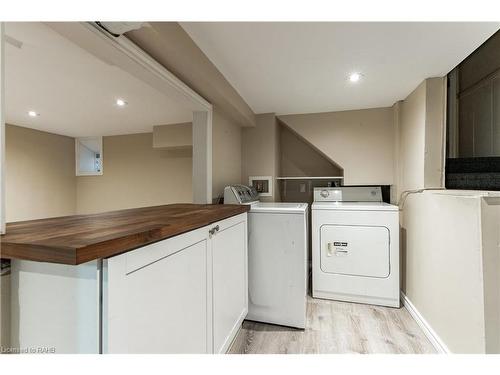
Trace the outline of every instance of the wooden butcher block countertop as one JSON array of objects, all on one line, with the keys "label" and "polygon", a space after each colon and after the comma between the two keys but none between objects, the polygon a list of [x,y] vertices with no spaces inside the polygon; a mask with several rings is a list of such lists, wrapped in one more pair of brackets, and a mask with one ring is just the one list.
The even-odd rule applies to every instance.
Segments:
[{"label": "wooden butcher block countertop", "polygon": [[78,215],[11,223],[7,223],[6,234],[1,236],[1,245],[0,254],[2,258],[18,259],[75,265],[102,258],[107,258],[161,240],[181,234],[248,211],[250,206],[242,205],[209,205],[187,204],[174,204],[168,205],[122,210],[90,215]]}]

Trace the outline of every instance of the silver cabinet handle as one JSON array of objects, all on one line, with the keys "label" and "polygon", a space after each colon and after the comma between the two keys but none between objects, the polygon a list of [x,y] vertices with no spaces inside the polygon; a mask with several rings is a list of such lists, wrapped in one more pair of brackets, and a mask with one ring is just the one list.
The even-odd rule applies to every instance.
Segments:
[{"label": "silver cabinet handle", "polygon": [[215,225],[217,226],[211,228],[209,231],[210,236],[212,236],[216,234],[216,232],[218,232],[220,228],[219,225]]}]

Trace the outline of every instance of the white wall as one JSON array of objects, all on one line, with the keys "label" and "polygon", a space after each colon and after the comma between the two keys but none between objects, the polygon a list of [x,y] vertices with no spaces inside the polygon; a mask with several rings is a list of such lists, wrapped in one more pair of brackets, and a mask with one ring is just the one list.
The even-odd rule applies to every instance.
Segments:
[{"label": "white wall", "polygon": [[407,199],[402,213],[401,238],[402,245],[403,291],[420,313],[452,353],[483,353],[486,349],[485,339],[483,289],[483,253],[488,250],[483,249],[481,235],[482,228],[481,211],[482,198],[476,193],[466,195],[449,191],[443,192],[430,191],[411,195]]}]

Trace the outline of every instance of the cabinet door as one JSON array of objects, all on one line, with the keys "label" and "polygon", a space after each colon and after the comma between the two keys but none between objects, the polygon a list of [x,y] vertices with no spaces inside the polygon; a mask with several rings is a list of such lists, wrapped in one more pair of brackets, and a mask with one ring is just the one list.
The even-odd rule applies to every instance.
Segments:
[{"label": "cabinet door", "polygon": [[207,247],[206,229],[191,232],[138,249],[109,259],[107,263],[105,305],[105,331],[104,349],[109,353],[204,353],[211,352],[211,339],[208,335],[207,312],[210,308],[207,296]]},{"label": "cabinet door", "polygon": [[226,352],[239,329],[248,311],[248,289],[247,266],[247,215],[243,214],[223,221],[217,224],[220,228],[212,238],[213,274],[213,342],[215,353],[222,353]]}]

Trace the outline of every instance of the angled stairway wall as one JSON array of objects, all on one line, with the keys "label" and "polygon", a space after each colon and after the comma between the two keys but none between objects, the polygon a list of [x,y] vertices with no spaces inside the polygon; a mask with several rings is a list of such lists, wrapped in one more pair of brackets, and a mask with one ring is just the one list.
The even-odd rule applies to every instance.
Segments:
[{"label": "angled stairway wall", "polygon": [[280,176],[293,177],[308,177],[331,176],[343,176],[343,168],[337,164],[308,142],[292,129],[281,121],[278,121],[279,125],[280,139],[280,168],[279,172]]},{"label": "angled stairway wall", "polygon": [[394,181],[394,156],[395,132],[393,114],[393,109],[389,107],[349,111],[290,115],[282,115],[278,117],[280,120],[329,159],[342,167],[344,171],[344,185],[392,185]]}]

